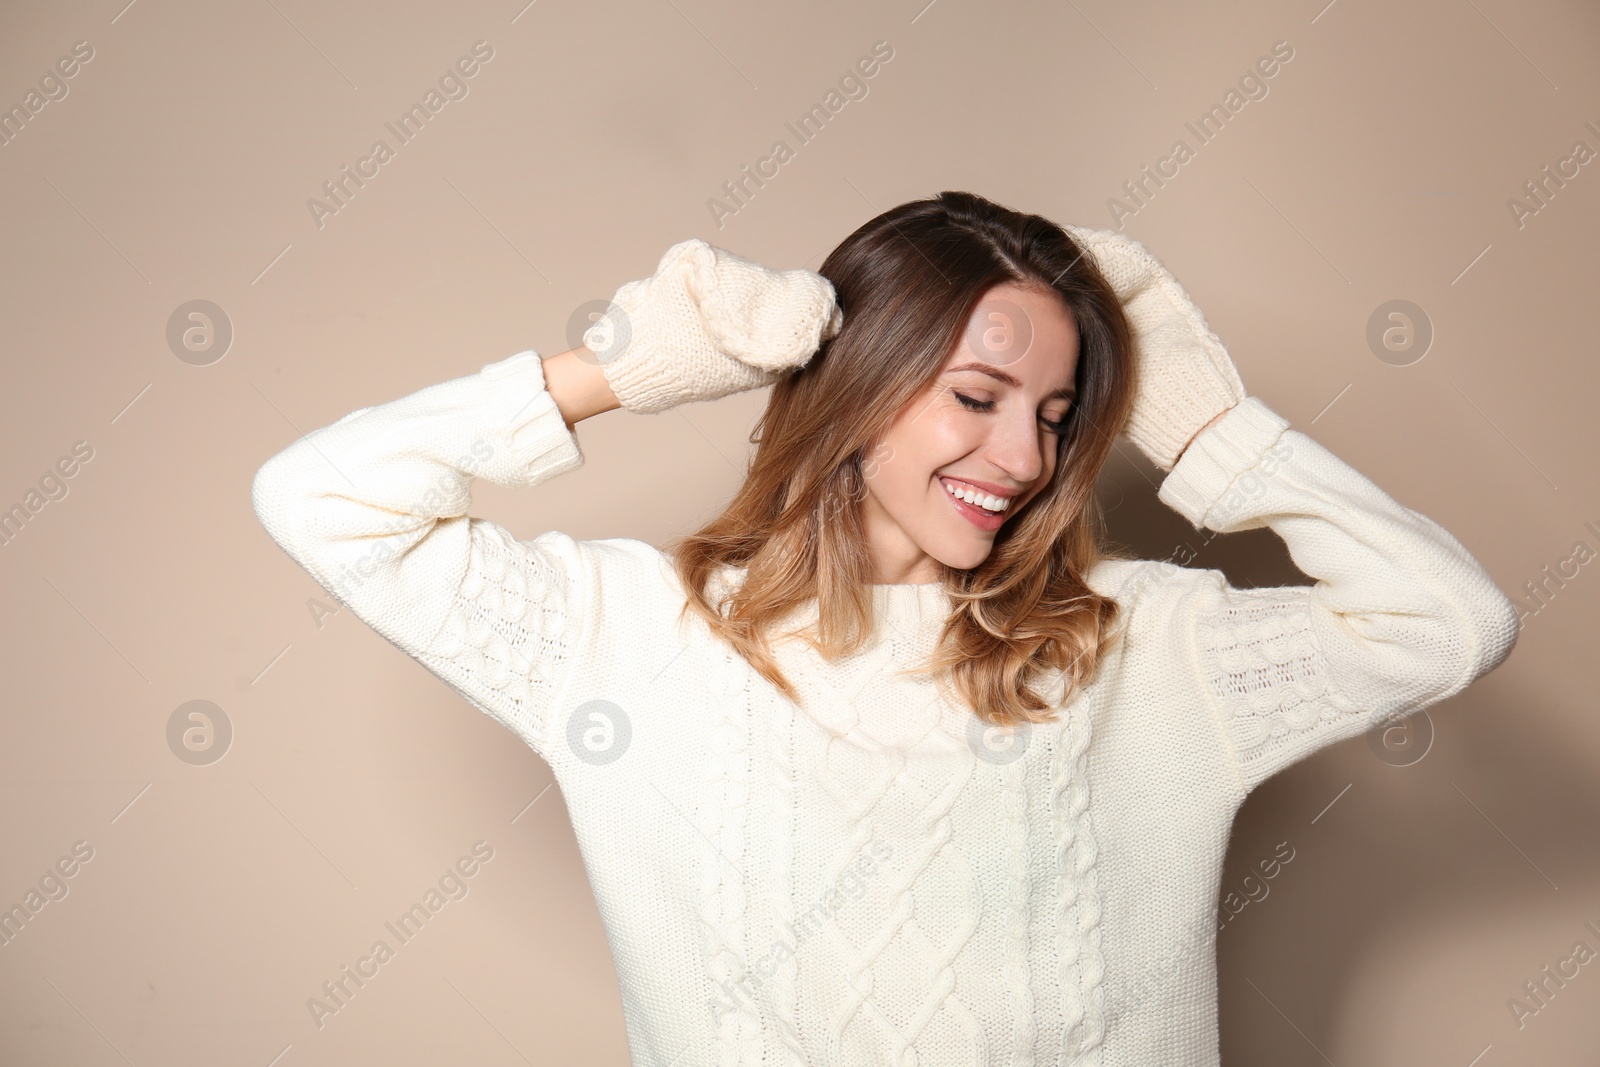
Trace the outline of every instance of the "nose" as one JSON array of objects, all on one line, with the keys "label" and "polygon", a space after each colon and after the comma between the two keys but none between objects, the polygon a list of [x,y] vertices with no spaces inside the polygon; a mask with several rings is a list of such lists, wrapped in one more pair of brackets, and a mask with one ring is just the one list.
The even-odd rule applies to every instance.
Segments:
[{"label": "nose", "polygon": [[1039,427],[1036,416],[1026,410],[1020,410],[990,421],[991,431],[984,448],[987,458],[1011,480],[1021,484],[1031,485],[1043,472],[1046,459],[1046,450],[1041,438],[1047,434]]}]

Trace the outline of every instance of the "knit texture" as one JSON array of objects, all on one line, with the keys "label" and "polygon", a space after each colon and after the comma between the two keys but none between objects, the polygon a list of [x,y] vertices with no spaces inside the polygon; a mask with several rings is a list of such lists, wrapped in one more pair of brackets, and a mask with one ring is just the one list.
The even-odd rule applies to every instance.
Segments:
[{"label": "knit texture", "polygon": [[1170,471],[1192,436],[1215,416],[1242,401],[1245,391],[1235,365],[1219,338],[1207,325],[1203,315],[1171,272],[1139,242],[1122,233],[1070,225],[1064,228],[1094,260],[1119,297],[1135,336],[1137,385],[1134,409],[1125,431],[1129,439],[1163,471]]},{"label": "knit texture", "polygon": [[[787,701],[696,618],[677,620],[684,598],[668,559],[653,546],[628,538],[581,541],[551,530],[526,541],[469,513],[473,476],[511,487],[539,484],[584,462],[530,351],[337,421],[274,455],[254,479],[255,511],[276,542],[344,605],[547,759],[561,785],[612,950],[633,1062],[642,1065],[1092,1065],[1218,1065],[1215,936],[1221,870],[1235,811],[1253,786],[1316,750],[1445,699],[1503,661],[1516,640],[1516,610],[1462,545],[1249,396],[1195,440],[1160,486],[1159,497],[1195,524],[1222,532],[1270,526],[1316,585],[1236,590],[1221,573],[1152,561],[1103,561],[1089,572],[1090,586],[1120,602],[1123,638],[1089,685],[1068,695],[1059,675],[1046,690],[1060,707],[1059,720],[996,736],[912,670],[925,663],[951,604],[940,584],[874,586],[875,639],[857,655],[826,663],[800,639],[779,639],[775,651],[802,698]],[[725,566],[713,577],[713,596],[736,589],[743,572]],[[813,600],[779,629],[816,618]]]},{"label": "knit texture", "polygon": [[787,371],[802,366],[843,324],[830,281],[804,269],[775,271],[695,238],[674,245],[664,253],[652,277],[623,284],[616,292],[606,312],[584,332],[584,344],[598,355],[602,374],[623,406],[636,413],[655,413],[687,402],[711,399],[773,383]]}]

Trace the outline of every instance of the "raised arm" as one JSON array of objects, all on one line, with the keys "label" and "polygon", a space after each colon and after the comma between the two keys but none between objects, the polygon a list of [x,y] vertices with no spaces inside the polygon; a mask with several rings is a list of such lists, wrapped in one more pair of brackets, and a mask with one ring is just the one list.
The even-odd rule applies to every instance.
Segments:
[{"label": "raised arm", "polygon": [[1157,495],[1195,524],[1223,533],[1268,526],[1282,537],[1298,567],[1318,580],[1315,585],[1235,590],[1219,571],[1155,570],[1186,590],[1174,609],[1180,656],[1195,665],[1195,686],[1221,718],[1245,792],[1284,767],[1326,745],[1389,722],[1451,696],[1504,660],[1517,639],[1516,609],[1459,541],[1426,517],[1400,505],[1358,472],[1246,392],[1230,356],[1181,285],[1147,249],[1123,233],[1067,226],[1117,292],[1135,337],[1137,389],[1126,436],[1167,474]]},{"label": "raised arm", "polygon": [[1224,723],[1246,792],[1278,771],[1319,749],[1445,700],[1503,662],[1514,646],[1519,626],[1515,607],[1458,540],[1432,520],[1401,505],[1311,437],[1294,429],[1257,397],[1249,397],[1196,437],[1160,486],[1158,496],[1192,523],[1225,533],[1270,526],[1284,541],[1293,560],[1316,585],[1236,590],[1218,570],[1202,571],[1178,608],[1184,630],[1193,634],[1196,684]]},{"label": "raised arm", "polygon": [[605,553],[554,529],[522,542],[498,524],[470,516],[470,482],[478,476],[510,488],[530,487],[584,463],[572,426],[583,419],[619,406],[645,413],[765,385],[807,360],[842,323],[830,283],[810,271],[773,271],[694,239],[669,248],[652,277],[622,285],[607,312],[585,335],[586,346],[543,360],[531,350],[378,406],[364,408],[306,436],[266,462],[254,477],[253,501],[258,518],[276,542],[343,605],[547,758],[561,690],[585,653],[578,640],[586,621],[598,617]]},{"label": "raised arm", "polygon": [[597,368],[569,351],[543,364],[536,352],[528,351],[376,407],[363,408],[294,443],[262,465],[254,480],[253,501],[259,519],[278,545],[353,613],[543,754],[550,709],[572,657],[575,621],[586,616],[591,587],[581,544],[555,530],[521,543],[500,525],[469,516],[471,480],[478,476],[508,487],[529,487],[582,465],[583,457],[571,428],[578,420],[617,406]]}]

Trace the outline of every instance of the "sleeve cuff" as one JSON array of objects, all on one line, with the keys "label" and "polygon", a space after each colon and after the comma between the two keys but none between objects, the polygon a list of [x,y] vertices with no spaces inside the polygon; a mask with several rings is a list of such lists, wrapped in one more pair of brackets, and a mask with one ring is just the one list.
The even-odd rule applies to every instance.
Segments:
[{"label": "sleeve cuff", "polygon": [[1274,412],[1258,397],[1248,395],[1216,423],[1195,438],[1159,487],[1158,498],[1181,514],[1197,528],[1204,525],[1214,506],[1224,495],[1237,477],[1256,465],[1289,427],[1289,422]]},{"label": "sleeve cuff", "polygon": [[515,468],[522,476],[521,486],[527,487],[581,466],[584,458],[576,437],[547,389],[540,355],[530,348],[507,359],[485,365],[478,374],[485,384],[490,423],[508,442]]}]

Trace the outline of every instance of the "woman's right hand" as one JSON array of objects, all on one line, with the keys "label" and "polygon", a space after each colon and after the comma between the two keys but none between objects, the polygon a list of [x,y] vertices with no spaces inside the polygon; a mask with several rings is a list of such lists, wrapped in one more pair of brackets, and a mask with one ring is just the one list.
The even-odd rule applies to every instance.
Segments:
[{"label": "woman's right hand", "polygon": [[651,414],[691,401],[707,400],[771,384],[806,362],[843,325],[832,284],[819,274],[803,269],[775,271],[694,238],[675,244],[663,255],[653,276],[621,285],[606,312],[583,333],[584,345],[598,357],[600,369],[620,404],[632,411]]}]

